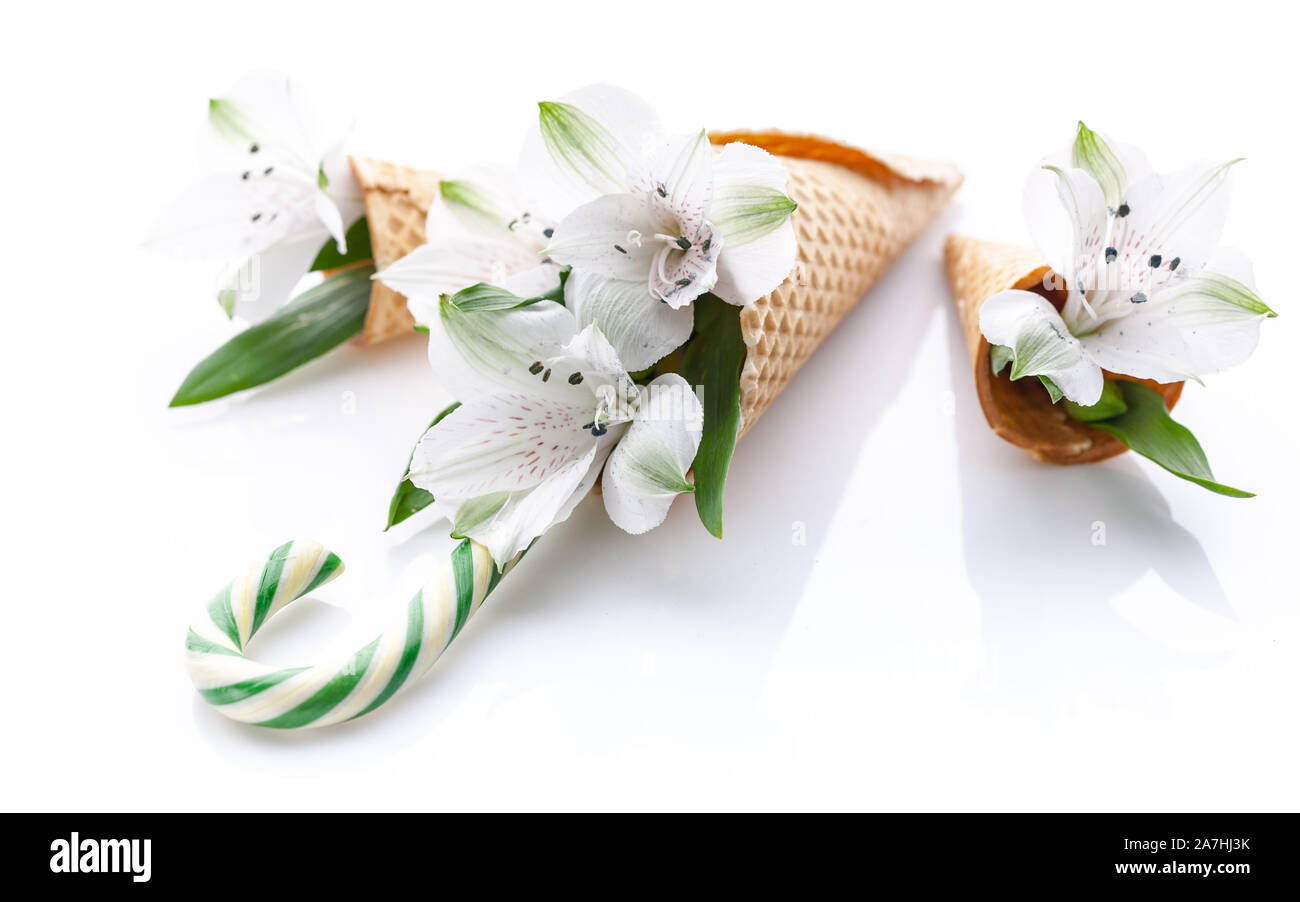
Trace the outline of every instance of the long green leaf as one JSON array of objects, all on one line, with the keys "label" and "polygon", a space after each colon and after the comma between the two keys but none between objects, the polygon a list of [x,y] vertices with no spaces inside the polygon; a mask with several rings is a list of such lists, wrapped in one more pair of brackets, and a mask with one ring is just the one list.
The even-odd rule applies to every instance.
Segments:
[{"label": "long green leaf", "polygon": [[[385,531],[405,520],[432,504],[434,500],[433,494],[416,486],[408,477],[404,476],[396,489],[390,502]],[[434,418],[424,432],[436,425],[459,406],[459,402],[455,402],[443,410]],[[415,453],[414,447],[408,461],[406,472],[408,472]]]},{"label": "long green leaf", "polygon": [[1227,486],[1215,481],[1207,459],[1198,441],[1188,429],[1171,418],[1162,397],[1148,386],[1125,380],[1116,380],[1128,410],[1118,416],[1089,424],[1111,434],[1140,454],[1148,458],[1175,475],[1219,494],[1239,498],[1254,497],[1252,493]]},{"label": "long green leaf", "polygon": [[241,332],[194,367],[175,394],[169,406],[179,407],[208,401],[269,382],[334,348],[361,330],[369,301],[373,267],[362,267],[341,273],[302,294],[274,316]]},{"label": "long green leaf", "polygon": [[347,249],[345,254],[339,253],[336,242],[331,238],[325,242],[310,268],[311,272],[340,268],[372,259],[373,253],[367,219],[362,216],[348,228],[345,234]]},{"label": "long green leaf", "polygon": [[740,307],[728,304],[710,293],[695,300],[695,335],[684,352],[681,373],[691,385],[703,387],[703,431],[701,443],[694,461],[695,499],[698,513],[705,527],[717,538],[722,537],[724,487],[740,426],[740,375],[746,355],[739,321]]}]

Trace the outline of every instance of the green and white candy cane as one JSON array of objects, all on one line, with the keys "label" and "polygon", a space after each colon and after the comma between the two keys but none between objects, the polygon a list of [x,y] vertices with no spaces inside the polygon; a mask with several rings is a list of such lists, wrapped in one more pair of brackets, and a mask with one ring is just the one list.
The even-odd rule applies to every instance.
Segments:
[{"label": "green and white candy cane", "polygon": [[322,727],[359,717],[378,708],[428,670],[519,558],[498,571],[486,548],[466,538],[386,630],[358,651],[329,662],[304,667],[273,668],[246,657],[246,644],[276,612],[342,573],[342,560],[319,544],[309,540],[290,541],[250,567],[213,598],[191,624],[186,641],[186,661],[190,677],[202,697],[223,715],[238,721],[271,728]]}]

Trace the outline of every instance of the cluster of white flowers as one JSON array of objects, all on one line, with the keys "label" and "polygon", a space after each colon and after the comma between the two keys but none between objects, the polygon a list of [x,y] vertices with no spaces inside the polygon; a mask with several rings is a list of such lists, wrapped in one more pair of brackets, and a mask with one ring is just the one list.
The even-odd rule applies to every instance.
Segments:
[{"label": "cluster of white flowers", "polygon": [[[406,297],[418,322],[429,330],[429,358],[436,375],[462,405],[425,434],[415,453],[408,478],[431,493],[456,534],[479,540],[502,565],[570,512],[603,472],[603,501],[612,521],[630,533],[642,533],[661,523],[676,495],[694,490],[687,477],[701,440],[702,407],[690,384],[671,372],[640,386],[628,375],[650,367],[686,342],[693,332],[692,302],[708,291],[737,306],[753,302],[779,285],[794,266],[796,247],[784,168],[777,158],[756,147],[732,143],[716,152],[703,131],[670,136],[644,101],[615,87],[596,86],[539,106],[539,119],[525,143],[517,175],[489,167],[443,183],[428,220],[426,244],[376,276]],[[559,290],[564,268],[563,304],[538,297]]]}]

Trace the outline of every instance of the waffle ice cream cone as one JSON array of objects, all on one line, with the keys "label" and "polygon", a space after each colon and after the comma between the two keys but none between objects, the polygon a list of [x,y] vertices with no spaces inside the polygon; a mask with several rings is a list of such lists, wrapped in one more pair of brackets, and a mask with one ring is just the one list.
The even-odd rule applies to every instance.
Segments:
[{"label": "waffle ice cream cone", "polygon": [[[782,157],[790,174],[789,193],[799,206],[793,217],[800,247],[795,269],[781,286],[742,311],[742,333],[748,352],[741,380],[742,428],[750,427],[822,341],[898,255],[931,222],[963,180],[959,172],[949,165],[868,153],[819,137],[768,131],[711,132],[715,145],[742,140]],[[436,174],[355,156],[351,165],[363,192],[377,269],[382,269],[425,242],[424,220],[439,184]],[[404,297],[376,280],[361,342],[372,343],[410,332],[413,325]]]},{"label": "waffle ice cream cone", "polygon": [[939,213],[963,179],[951,165],[867,153],[820,137],[769,131],[711,132],[714,145],[740,140],[782,157],[790,176],[787,192],[798,205],[792,219],[799,243],[795,268],[782,285],[743,310],[740,321],[747,354],[741,377],[742,434],[756,421],[823,340],[864,295],[878,277]]},{"label": "waffle ice cream cone", "polygon": [[[439,176],[435,173],[362,157],[352,157],[350,161],[353,172],[363,192],[365,210],[376,268],[381,270],[425,243],[425,220],[438,188]],[[415,321],[408,310],[405,297],[375,279],[360,342],[370,344],[401,335],[412,334]]]},{"label": "waffle ice cream cone", "polygon": [[[1045,289],[1045,278],[1052,271],[1035,251],[956,235],[947,238],[945,249],[947,271],[965,342],[972,360],[978,398],[989,425],[1003,439],[1025,449],[1041,461],[1060,464],[1094,463],[1127,451],[1126,445],[1107,433],[1070,418],[1060,404],[1054,405],[1038,380],[1026,378],[1013,382],[1006,375],[994,376],[990,362],[991,346],[979,329],[979,309],[985,300],[998,292],[1015,289],[1037,291],[1059,306],[1064,302],[1064,292]],[[1181,394],[1183,383],[1162,384],[1143,382],[1162,395],[1171,410]]]}]

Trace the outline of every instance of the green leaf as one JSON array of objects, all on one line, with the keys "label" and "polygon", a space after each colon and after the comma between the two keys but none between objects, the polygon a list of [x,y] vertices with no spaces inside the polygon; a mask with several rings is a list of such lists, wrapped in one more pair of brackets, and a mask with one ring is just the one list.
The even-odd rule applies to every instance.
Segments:
[{"label": "green leaf", "polygon": [[746,354],[739,321],[741,308],[727,303],[711,294],[704,294],[694,302],[695,334],[684,352],[681,374],[693,387],[703,387],[703,435],[694,463],[695,501],[702,523],[715,537],[722,537],[723,499],[726,478],[740,428],[740,376]]},{"label": "green leaf", "polygon": [[1093,406],[1083,406],[1066,399],[1065,408],[1069,416],[1078,421],[1089,423],[1112,418],[1126,412],[1128,408],[1116,380],[1108,379],[1104,381],[1101,399]]},{"label": "green leaf", "polygon": [[993,374],[994,376],[998,376],[1007,365],[1014,361],[1015,355],[1014,350],[1008,346],[1000,345],[995,345],[991,347],[990,358]]},{"label": "green leaf", "polygon": [[1136,452],[1150,459],[1173,474],[1219,494],[1240,498],[1253,497],[1253,494],[1216,482],[1203,450],[1191,432],[1171,418],[1162,397],[1152,389],[1140,383],[1121,380],[1117,382],[1127,408],[1126,412],[1109,420],[1093,422],[1092,425],[1113,435]]},{"label": "green leaf", "polygon": [[208,401],[269,382],[334,348],[361,330],[369,303],[373,266],[342,272],[305,292],[272,317],[239,333],[193,368],[170,402],[172,408]]},{"label": "green leaf", "polygon": [[1040,375],[1039,379],[1049,393],[1053,404],[1057,403],[1062,399],[1063,395],[1061,391],[1049,377]]},{"label": "green leaf", "polygon": [[1101,187],[1106,205],[1113,210],[1118,208],[1124,200],[1122,195],[1127,183],[1127,174],[1118,157],[1104,140],[1080,121],[1072,148],[1072,165],[1089,173]]},{"label": "green leaf", "polygon": [[326,241],[309,269],[310,272],[340,268],[372,259],[373,253],[367,219],[362,216],[348,228],[345,235],[345,241],[348,249],[346,253],[339,253],[336,243],[332,237]]},{"label": "green leaf", "polygon": [[[414,485],[405,475],[396,489],[390,502],[385,531],[432,504],[434,499],[431,493]],[[447,407],[436,416],[425,430],[425,433],[460,406],[458,401]],[[415,452],[413,447],[407,466],[408,473]]]}]

